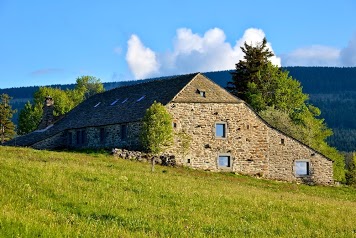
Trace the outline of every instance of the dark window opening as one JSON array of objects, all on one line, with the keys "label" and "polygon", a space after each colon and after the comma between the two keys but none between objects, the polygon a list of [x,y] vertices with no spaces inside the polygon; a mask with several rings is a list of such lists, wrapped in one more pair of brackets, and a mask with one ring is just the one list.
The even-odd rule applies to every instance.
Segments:
[{"label": "dark window opening", "polygon": [[282,137],[281,142],[281,144],[284,145],[285,143],[285,141]]},{"label": "dark window opening", "polygon": [[127,125],[121,125],[121,140],[126,140],[127,138]]},{"label": "dark window opening", "polygon": [[81,133],[80,131],[76,131],[76,144],[79,144],[77,145],[81,144],[81,135],[80,137]]},{"label": "dark window opening", "polygon": [[70,132],[68,132],[68,145],[72,145],[73,141],[72,143],[72,133]]},{"label": "dark window opening", "polygon": [[100,128],[100,141],[101,143],[105,142],[105,128]]},{"label": "dark window opening", "polygon": [[173,128],[177,128],[177,123],[175,122],[173,122]]},{"label": "dark window opening", "polygon": [[76,144],[80,145],[85,143],[86,141],[86,134],[85,130],[80,130],[76,131]]},{"label": "dark window opening", "polygon": [[191,163],[191,160],[189,159],[187,159],[187,163]]},{"label": "dark window opening", "polygon": [[86,132],[87,131],[83,130],[81,132],[81,144],[84,144],[86,141]]}]

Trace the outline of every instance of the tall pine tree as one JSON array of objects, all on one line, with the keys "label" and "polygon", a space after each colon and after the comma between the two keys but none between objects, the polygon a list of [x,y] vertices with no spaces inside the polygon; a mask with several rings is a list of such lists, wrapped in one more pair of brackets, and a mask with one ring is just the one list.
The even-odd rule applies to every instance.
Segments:
[{"label": "tall pine tree", "polygon": [[11,98],[7,94],[3,94],[1,95],[0,108],[0,136],[2,145],[5,141],[12,139],[15,135],[15,126],[11,119],[16,110],[12,110],[10,103]]}]

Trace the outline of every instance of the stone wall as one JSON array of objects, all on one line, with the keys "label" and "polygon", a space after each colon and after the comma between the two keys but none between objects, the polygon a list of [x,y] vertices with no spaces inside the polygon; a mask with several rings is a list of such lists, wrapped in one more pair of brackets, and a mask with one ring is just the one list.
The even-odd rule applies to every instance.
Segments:
[{"label": "stone wall", "polygon": [[[212,171],[229,170],[246,174],[263,176],[268,173],[268,157],[267,126],[256,118],[258,117],[242,103],[233,103],[229,104],[223,103],[172,103],[166,106],[175,119],[174,120],[177,125],[176,132],[183,130],[192,137],[190,152],[183,158],[179,144],[175,142],[175,146],[170,149],[171,152],[176,154],[177,163],[180,164]],[[227,130],[226,138],[217,138],[215,134],[215,124],[219,122],[226,123]],[[229,155],[232,161],[230,168],[220,168],[217,163],[219,155]]]},{"label": "stone wall", "polygon": [[[267,177],[273,179],[290,181],[294,181],[313,184],[333,184],[333,168],[332,161],[319,154],[310,148],[291,138],[286,136],[282,133],[272,129],[268,129],[269,149],[269,173]],[[310,175],[308,176],[300,177],[296,176],[295,163],[298,160],[310,161]]]},{"label": "stone wall", "polygon": [[116,148],[112,149],[112,151],[113,155],[123,159],[131,160],[135,160],[141,162],[152,162],[152,159],[154,159],[156,164],[159,164],[165,166],[170,166],[174,167],[176,164],[175,157],[174,155],[166,154],[164,153],[158,156],[153,156],[146,153],[144,153],[140,151],[134,151]]},{"label": "stone wall", "polygon": [[[130,123],[120,124],[101,126],[103,127],[91,127],[76,129],[68,130],[66,142],[69,148],[111,148],[115,147],[131,149],[131,150],[140,149],[140,144],[139,140],[140,130],[141,127],[139,122],[134,122]],[[85,140],[80,143],[77,143],[77,132],[85,130]],[[123,139],[123,126],[126,126],[126,134],[127,136]],[[68,138],[71,137],[72,139]]]},{"label": "stone wall", "polygon": [[[32,148],[39,149],[51,149],[62,148],[66,146],[65,141],[66,143],[66,139],[65,132],[61,132],[54,135],[36,143],[31,146]],[[32,132],[35,133],[37,132]]]},{"label": "stone wall", "polygon": [[[327,184],[333,183],[332,161],[321,155],[310,148],[274,129],[269,126],[244,103],[172,103],[166,106],[168,110],[173,116],[176,133],[183,131],[192,137],[192,139],[188,153],[184,154],[180,142],[176,136],[174,145],[167,151],[176,155],[177,164],[188,166],[195,168],[213,171],[229,171],[273,179],[306,183]],[[306,160],[310,161],[310,175],[302,177],[296,176],[295,169],[295,160]],[[218,138],[215,134],[215,127],[216,123],[226,123],[226,138]],[[231,162],[231,166],[220,167],[218,163],[218,155],[223,155],[230,156]]]}]

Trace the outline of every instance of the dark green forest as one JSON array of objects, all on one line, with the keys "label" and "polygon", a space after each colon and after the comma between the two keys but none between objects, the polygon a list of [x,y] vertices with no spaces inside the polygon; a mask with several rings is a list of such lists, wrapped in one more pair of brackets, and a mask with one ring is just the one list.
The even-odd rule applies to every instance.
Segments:
[{"label": "dark green forest", "polygon": [[[345,68],[331,67],[284,67],[283,69],[289,71],[291,76],[301,82],[303,88],[303,92],[309,94],[309,102],[314,105],[320,108],[322,113],[320,117],[324,118],[328,126],[333,129],[334,135],[327,139],[331,146],[335,147],[341,151],[356,151],[356,67]],[[21,110],[26,102],[32,99],[34,92],[39,89],[36,85],[31,87],[27,87],[0,89],[0,94],[5,93],[13,97],[12,104],[13,109]],[[222,87],[227,87],[227,82],[231,81],[231,71],[220,71],[203,73]],[[121,86],[133,84],[146,81],[147,80],[141,80],[137,81],[115,82],[103,83],[106,90]],[[68,85],[51,85],[51,87],[55,87],[63,89],[74,89],[74,84]],[[13,121],[17,124],[18,113],[13,116]]]}]

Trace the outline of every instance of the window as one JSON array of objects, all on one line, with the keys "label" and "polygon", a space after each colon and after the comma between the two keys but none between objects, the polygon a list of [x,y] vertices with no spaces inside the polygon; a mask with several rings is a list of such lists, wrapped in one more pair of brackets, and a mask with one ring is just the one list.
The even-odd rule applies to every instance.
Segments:
[{"label": "window", "polygon": [[216,123],[215,128],[215,134],[217,138],[226,138],[226,123]]},{"label": "window", "polygon": [[76,142],[77,144],[81,144],[81,132],[80,131],[76,131]]},{"label": "window", "polygon": [[81,142],[83,145],[86,141],[86,132],[87,131],[83,130],[81,132]]},{"label": "window", "polygon": [[86,134],[85,130],[80,130],[76,131],[76,142],[78,145],[83,144],[86,142]]},{"label": "window", "polygon": [[67,140],[68,144],[68,145],[72,145],[72,133],[70,132],[68,132],[67,136],[68,134],[68,142]]},{"label": "window", "polygon": [[202,97],[206,97],[206,93],[205,90],[197,89],[196,92],[198,94]]},{"label": "window", "polygon": [[101,143],[105,142],[105,128],[100,128],[100,141]]},{"label": "window", "polygon": [[218,160],[218,167],[223,168],[230,168],[231,166],[231,161],[230,156],[226,155],[219,155]]},{"label": "window", "polygon": [[173,122],[173,128],[177,128],[177,122]]},{"label": "window", "polygon": [[126,140],[127,138],[127,125],[123,124],[125,125],[121,125],[121,140]]},{"label": "window", "polygon": [[295,164],[295,170],[296,176],[305,176],[310,175],[309,168],[309,161],[296,161]]},{"label": "window", "polygon": [[98,107],[101,103],[102,102],[98,102],[94,107],[94,108]]},{"label": "window", "polygon": [[285,143],[285,142],[284,138],[281,138],[281,144],[284,145]]},{"label": "window", "polygon": [[121,103],[123,104],[124,103],[129,99],[127,98],[125,98]]}]

